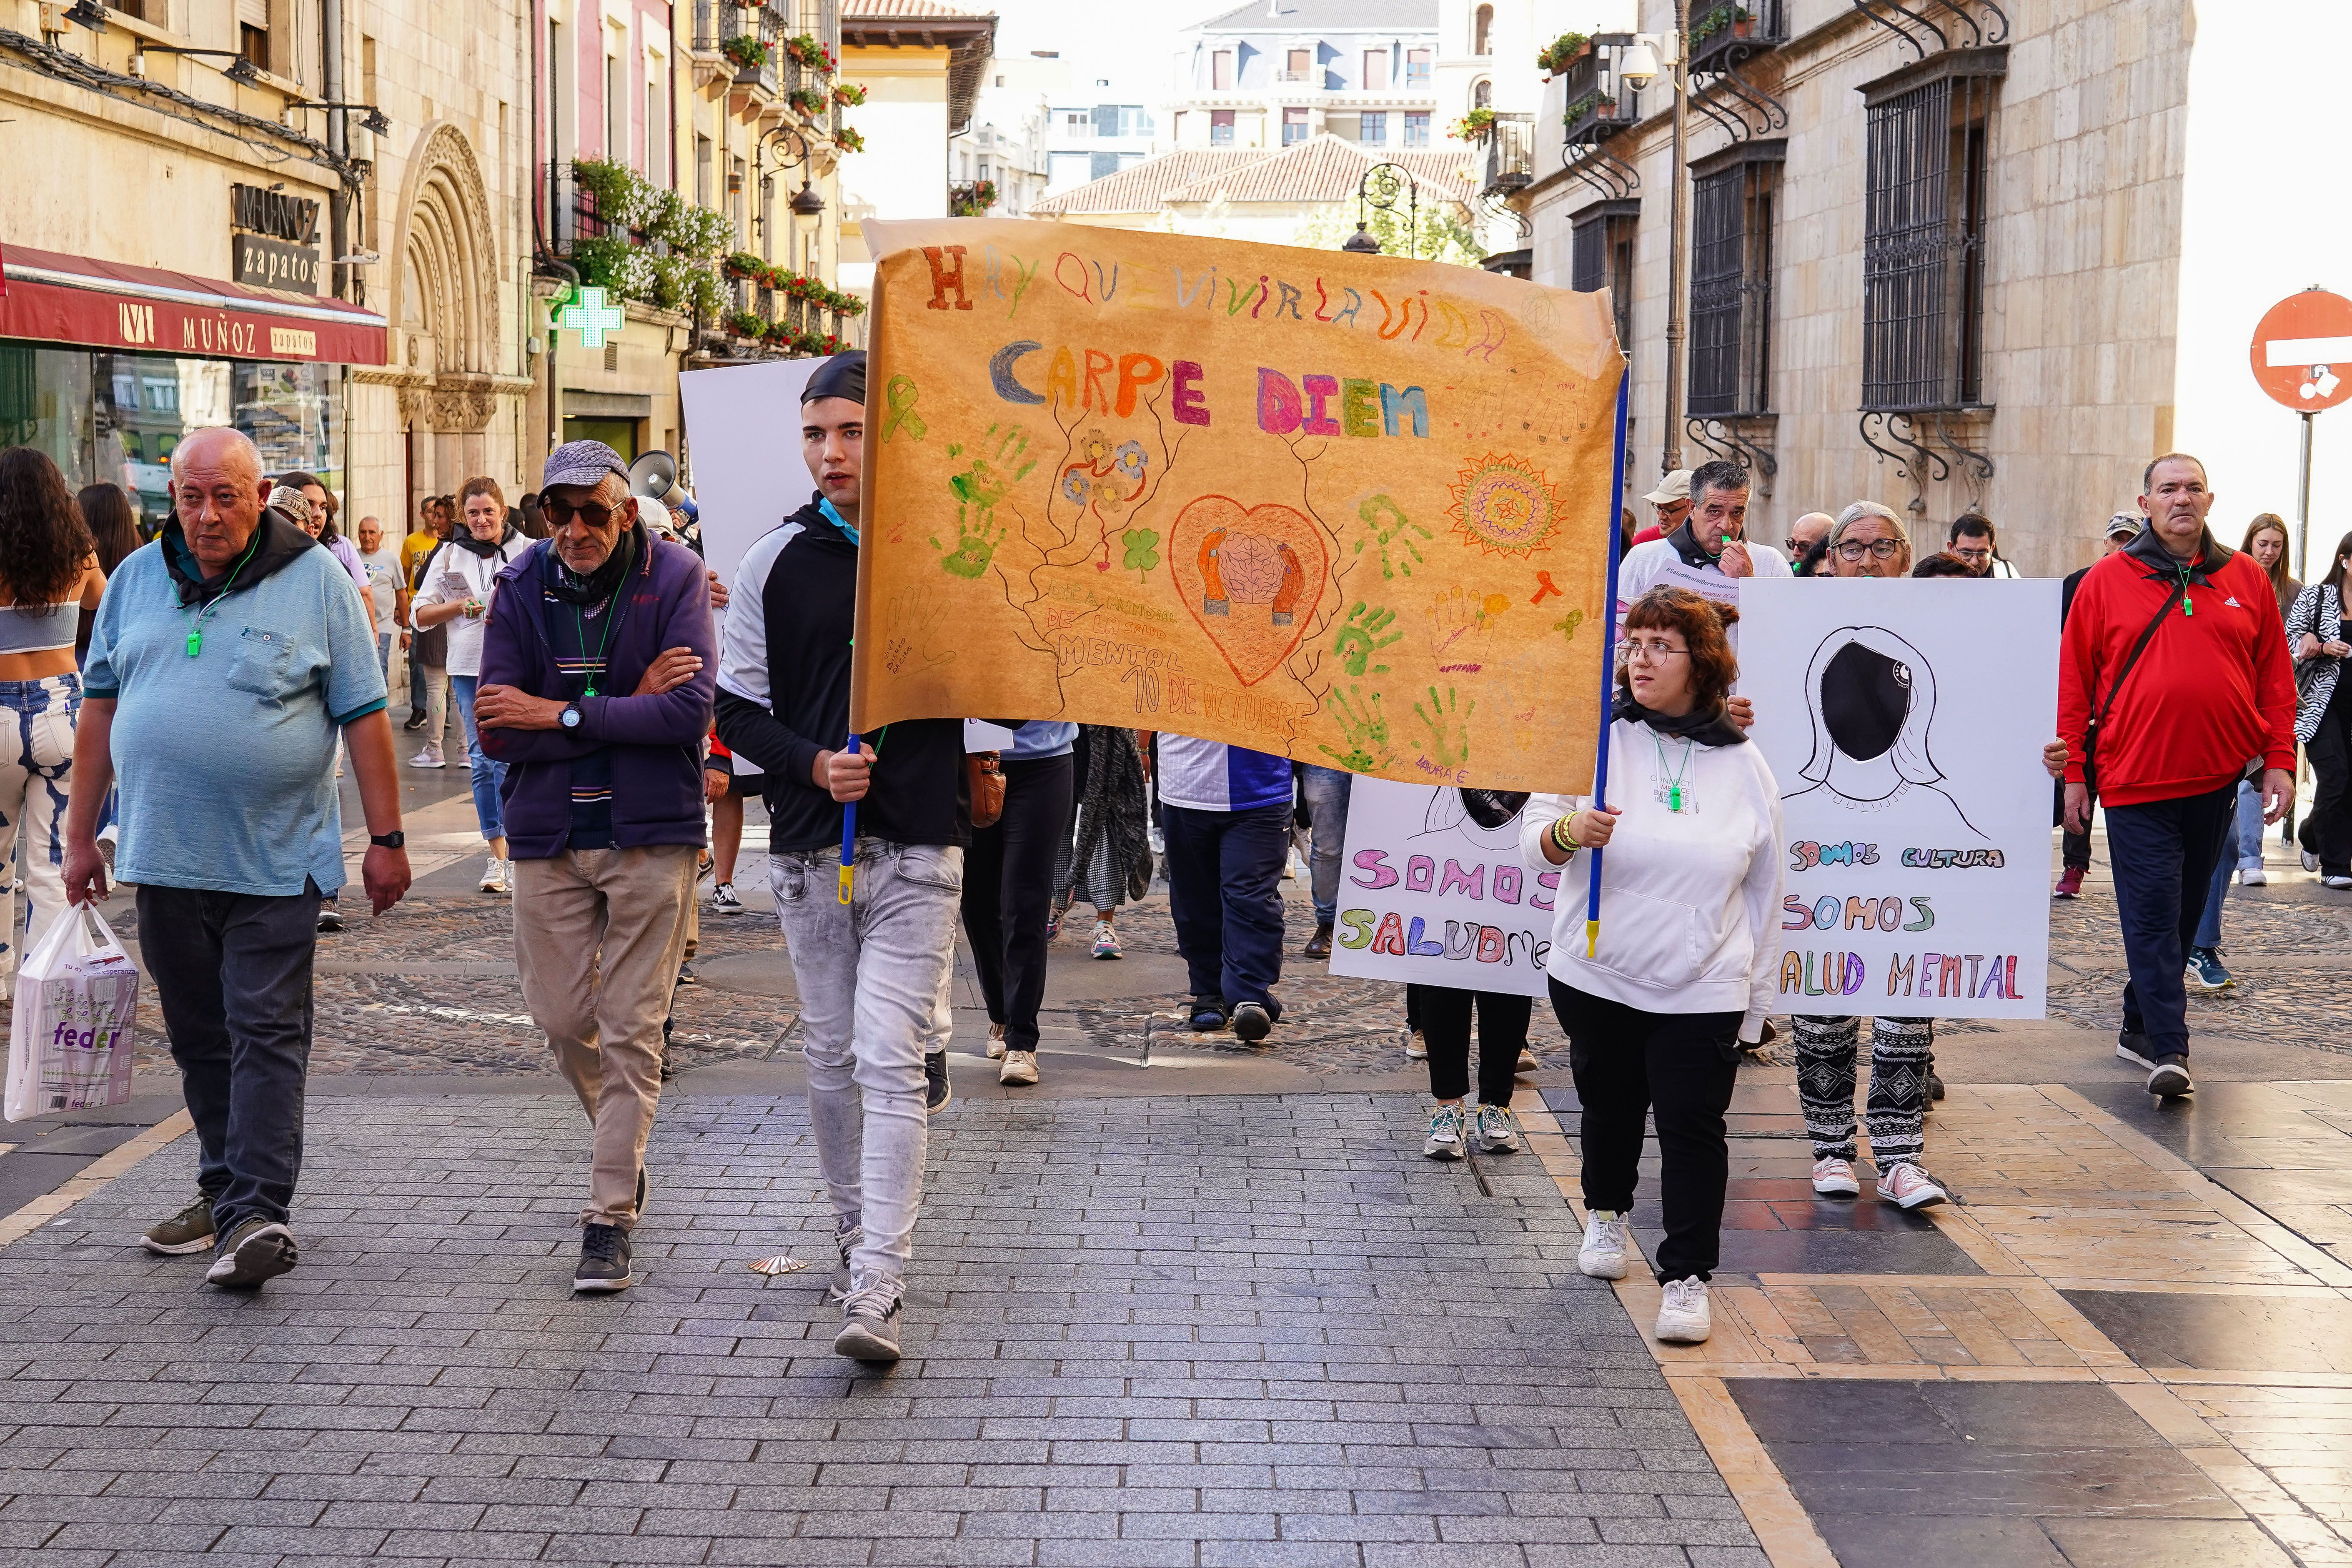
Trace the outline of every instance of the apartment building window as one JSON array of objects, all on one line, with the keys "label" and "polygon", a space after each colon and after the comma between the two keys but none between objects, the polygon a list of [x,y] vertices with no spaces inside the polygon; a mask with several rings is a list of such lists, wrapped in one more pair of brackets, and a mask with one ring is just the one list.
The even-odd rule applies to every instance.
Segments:
[{"label": "apartment building window", "polygon": [[1475,56],[1484,58],[1492,55],[1492,26],[1495,10],[1491,5],[1479,5],[1475,12],[1472,51]]},{"label": "apartment building window", "polygon": [[1987,219],[1989,123],[1999,77],[1955,73],[1874,98],[1866,88],[1864,360],[1862,405],[1865,411],[1897,412],[1967,407],[1982,405],[1982,318]]},{"label": "apartment building window", "polygon": [[1233,50],[1216,50],[1212,57],[1212,88],[1217,90],[1229,90],[1234,87],[1234,55]]},{"label": "apartment building window", "polygon": [[1288,82],[1304,82],[1308,80],[1311,73],[1313,51],[1309,48],[1290,48],[1286,52],[1283,80]]},{"label": "apartment building window", "polygon": [[1492,91],[1491,81],[1487,79],[1481,79],[1474,85],[1472,96],[1473,107],[1479,108],[1492,108]]},{"label": "apartment building window", "polygon": [[1694,169],[1694,230],[1690,303],[1689,412],[1696,417],[1761,414],[1769,410],[1771,286],[1775,205],[1785,143],[1751,143],[1738,148],[1738,159],[1714,169],[1702,164]]},{"label": "apartment building window", "polygon": [[1383,111],[1367,111],[1360,117],[1359,141],[1364,144],[1377,146],[1385,145],[1388,138],[1388,115]]},{"label": "apartment building window", "polygon": [[644,172],[649,182],[658,186],[668,184],[664,156],[665,129],[667,117],[663,111],[660,89],[661,73],[658,59],[648,59],[648,82],[645,91],[645,133]]},{"label": "apartment building window", "polygon": [[1601,202],[1575,216],[1571,231],[1570,279],[1572,290],[1586,292],[1611,289],[1615,329],[1621,348],[1631,344],[1634,241],[1641,205],[1636,199]]},{"label": "apartment building window", "polygon": [[1407,148],[1426,148],[1430,146],[1431,115],[1424,111],[1406,111],[1402,117],[1403,124],[1402,145]]},{"label": "apartment building window", "polygon": [[1155,129],[1154,121],[1142,106],[1127,105],[1118,107],[1117,114],[1118,135],[1129,138],[1151,136]]},{"label": "apartment building window", "polygon": [[1406,66],[1406,81],[1408,86],[1426,86],[1432,79],[1433,51],[1425,47],[1411,49],[1407,52]]},{"label": "apartment building window", "polygon": [[1388,49],[1364,51],[1362,58],[1362,72],[1361,89],[1369,91],[1384,90],[1389,87],[1391,58]]},{"label": "apartment building window", "polygon": [[1066,137],[1089,139],[1095,135],[1095,120],[1091,110],[1066,110],[1061,115],[1063,132]]},{"label": "apartment building window", "polygon": [[607,54],[604,61],[604,106],[605,121],[603,156],[610,162],[625,162],[628,153],[627,102],[625,92],[625,63],[620,57]]},{"label": "apartment building window", "polygon": [[1282,132],[1282,145],[1288,146],[1305,142],[1308,135],[1308,111],[1304,108],[1294,107],[1283,109]]},{"label": "apartment building window", "polygon": [[1222,146],[1234,144],[1235,138],[1235,110],[1212,110],[1211,115],[1211,144]]},{"label": "apartment building window", "polygon": [[708,207],[713,205],[713,142],[709,137],[698,133],[695,139],[695,201],[698,205]]}]

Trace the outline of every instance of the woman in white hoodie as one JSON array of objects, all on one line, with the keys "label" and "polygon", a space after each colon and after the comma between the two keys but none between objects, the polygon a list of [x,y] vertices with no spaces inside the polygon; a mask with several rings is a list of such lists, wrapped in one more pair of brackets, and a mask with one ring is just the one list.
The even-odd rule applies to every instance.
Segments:
[{"label": "woman in white hoodie", "polygon": [[475,700],[486,622],[494,601],[497,575],[534,542],[509,525],[501,489],[493,479],[479,477],[467,480],[460,489],[461,523],[424,564],[411,612],[418,627],[446,626],[446,673],[467,749],[478,821],[490,856],[479,886],[484,892],[511,893],[511,868],[502,818],[501,787],[507,766],[488,757],[479,746],[475,716]]},{"label": "woman in white hoodie", "polygon": [[[1654,1114],[1662,1153],[1663,1240],[1654,1265],[1664,1292],[1654,1332],[1661,1341],[1701,1342],[1711,1331],[1706,1283],[1717,1262],[1727,1173],[1725,1114],[1732,1095],[1741,1044],[1760,1042],[1771,996],[1781,883],[1780,791],[1769,767],[1724,706],[1738,667],[1724,631],[1738,612],[1680,588],[1658,587],[1644,594],[1625,611],[1616,699],[1607,733],[1611,805],[1559,795],[1536,795],[1523,812],[1521,842],[1528,865],[1542,871],[1562,867],[1548,965],[1552,1003],[1570,1042],[1570,1067],[1581,1103],[1582,1193],[1590,1216],[1578,1263],[1588,1276],[1622,1279],[1645,1116]],[[1585,926],[1589,850],[1605,847],[1597,948],[1588,956]]]}]

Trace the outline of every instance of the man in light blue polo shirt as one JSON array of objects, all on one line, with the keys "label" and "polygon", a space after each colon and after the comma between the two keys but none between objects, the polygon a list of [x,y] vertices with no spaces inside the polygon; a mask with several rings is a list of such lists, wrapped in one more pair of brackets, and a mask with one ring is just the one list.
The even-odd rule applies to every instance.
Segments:
[{"label": "man in light blue polo shirt", "polygon": [[260,454],[237,430],[209,427],[184,437],[171,458],[175,515],[160,538],[122,561],[98,611],[86,664],[63,867],[69,904],[108,896],[94,832],[100,804],[120,777],[118,876],[137,888],[138,931],[201,1146],[197,1200],[142,1238],[156,1253],[214,1252],[208,1282],[248,1289],[295,1266],[296,1246],[287,1220],[299,1167],[319,902],[344,883],[340,809],[333,774],[337,734],[343,736],[372,837],[362,879],[378,915],[409,887],[385,685],[359,590],[343,566],[295,522],[263,507]]}]

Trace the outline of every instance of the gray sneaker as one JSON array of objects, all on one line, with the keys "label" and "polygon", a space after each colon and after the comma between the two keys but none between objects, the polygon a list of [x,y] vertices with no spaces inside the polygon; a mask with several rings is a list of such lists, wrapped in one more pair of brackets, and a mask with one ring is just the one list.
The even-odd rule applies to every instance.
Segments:
[{"label": "gray sneaker", "polygon": [[836,1231],[836,1245],[840,1265],[833,1274],[828,1289],[828,1298],[836,1300],[845,1300],[852,1289],[851,1258],[856,1248],[863,1244],[864,1237],[862,1225]]},{"label": "gray sneaker", "polygon": [[845,1299],[845,1321],[833,1344],[837,1354],[868,1363],[893,1363],[900,1357],[897,1321],[903,1297],[902,1282],[889,1275],[863,1276]]},{"label": "gray sneaker", "polygon": [[141,1237],[142,1247],[152,1253],[164,1256],[184,1256],[212,1249],[216,1240],[212,1195],[199,1193],[195,1200],[173,1215],[149,1227]]},{"label": "gray sneaker", "polygon": [[1431,1159],[1455,1160],[1463,1158],[1466,1149],[1467,1120],[1464,1108],[1459,1104],[1440,1104],[1433,1111],[1428,1136],[1424,1145],[1424,1156]]},{"label": "gray sneaker", "polygon": [[1520,1147],[1518,1131],[1514,1115],[1507,1107],[1490,1104],[1481,1106],[1476,1114],[1474,1139],[1475,1150],[1481,1152],[1517,1152]]},{"label": "gray sneaker", "polygon": [[254,1216],[239,1222],[221,1239],[205,1282],[224,1289],[243,1289],[256,1288],[268,1279],[293,1269],[299,1258],[295,1240],[286,1225]]}]

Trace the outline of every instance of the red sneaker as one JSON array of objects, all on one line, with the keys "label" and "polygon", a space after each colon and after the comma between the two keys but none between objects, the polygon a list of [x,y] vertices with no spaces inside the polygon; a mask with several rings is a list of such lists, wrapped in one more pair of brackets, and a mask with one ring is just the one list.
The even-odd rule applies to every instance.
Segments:
[{"label": "red sneaker", "polygon": [[2053,899],[2073,900],[2080,897],[2084,872],[2084,868],[2070,866],[2065,868],[2053,890]]}]

